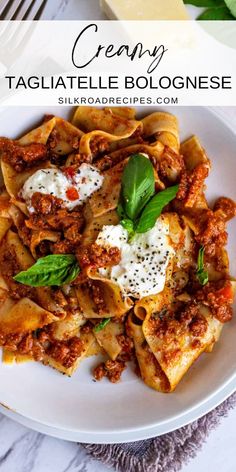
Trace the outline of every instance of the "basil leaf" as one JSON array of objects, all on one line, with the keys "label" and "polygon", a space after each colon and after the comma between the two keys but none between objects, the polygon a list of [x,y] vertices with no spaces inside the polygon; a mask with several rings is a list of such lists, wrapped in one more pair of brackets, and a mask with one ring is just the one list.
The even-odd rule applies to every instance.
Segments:
[{"label": "basil leaf", "polygon": [[204,246],[201,246],[198,253],[198,258],[197,263],[198,267],[198,271],[202,271],[204,268]]},{"label": "basil leaf", "polygon": [[129,236],[129,240],[134,234],[134,224],[132,220],[128,219],[124,219],[120,221],[120,223],[127,231]]},{"label": "basil leaf", "polygon": [[153,166],[152,165],[148,158],[140,154],[135,154],[130,157],[128,162],[124,169],[122,177],[122,189],[123,209],[129,219],[135,220],[154,193],[155,189],[155,183]]},{"label": "basil leaf", "polygon": [[110,322],[111,318],[107,318],[103,319],[100,323],[96,325],[93,329],[94,332],[97,333],[100,331]]},{"label": "basil leaf", "polygon": [[68,254],[56,254],[43,257],[37,260],[36,263],[27,270],[19,273],[13,279],[23,284],[35,287],[57,285],[62,285],[70,282],[76,278],[80,271],[80,269],[75,256]]},{"label": "basil leaf", "polygon": [[209,7],[213,7],[224,6],[225,4],[226,3],[222,0],[184,0],[185,5],[186,4],[190,4],[193,5],[197,7],[204,7],[208,8]]},{"label": "basil leaf", "polygon": [[74,280],[75,280],[78,275],[80,272],[80,268],[77,262],[71,266],[71,267],[67,269],[67,275],[64,279],[62,283],[58,284],[61,285],[68,284]]},{"label": "basil leaf", "polygon": [[123,208],[122,200],[120,197],[120,201],[118,203],[117,208],[116,210],[119,217],[120,218],[126,218],[126,216],[125,212]]},{"label": "basil leaf", "polygon": [[233,20],[235,19],[231,13],[230,13],[229,9],[226,6],[224,7],[210,8],[205,11],[200,15],[198,16],[197,20]]},{"label": "basil leaf", "polygon": [[149,230],[154,226],[157,219],[160,215],[163,209],[170,201],[174,199],[178,191],[179,185],[175,185],[167,188],[164,190],[156,194],[149,202],[144,209],[137,224],[135,228],[135,232],[140,233],[144,233]]},{"label": "basil leaf", "polygon": [[207,284],[208,282],[208,275],[207,271],[203,271],[203,272],[198,274],[198,279],[201,285],[203,285],[203,286]]},{"label": "basil leaf", "polygon": [[202,245],[199,250],[197,263],[198,267],[198,269],[196,273],[198,279],[201,285],[205,285],[208,281],[208,272],[204,270],[204,248]]},{"label": "basil leaf", "polygon": [[236,16],[236,1],[234,0],[225,0],[225,3],[230,11],[235,18]]}]

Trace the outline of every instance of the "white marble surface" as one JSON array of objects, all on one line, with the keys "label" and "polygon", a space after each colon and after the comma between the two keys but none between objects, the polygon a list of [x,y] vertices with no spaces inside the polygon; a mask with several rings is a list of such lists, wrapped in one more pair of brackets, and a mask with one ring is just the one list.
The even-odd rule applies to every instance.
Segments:
[{"label": "white marble surface", "polygon": [[[0,472],[104,472],[111,470],[90,458],[80,445],[48,437],[30,430],[1,415],[0,416]],[[225,472],[234,472],[236,468],[235,439],[236,426],[236,409],[229,413],[228,417],[222,420],[221,425],[214,431],[210,435],[199,454],[185,466],[182,468],[182,472],[197,472],[205,470],[219,470]],[[44,13],[44,19],[104,19],[99,8],[99,2],[95,0],[49,0]],[[236,110],[230,109],[226,111],[236,123]]]}]

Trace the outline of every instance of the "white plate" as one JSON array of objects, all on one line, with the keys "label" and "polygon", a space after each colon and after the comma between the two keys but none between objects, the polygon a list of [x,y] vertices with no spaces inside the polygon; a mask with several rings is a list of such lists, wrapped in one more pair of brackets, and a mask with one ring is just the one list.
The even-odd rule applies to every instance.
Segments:
[{"label": "white plate", "polygon": [[[203,355],[188,372],[174,393],[168,395],[158,393],[148,388],[130,371],[125,372],[121,384],[114,385],[105,380],[101,382],[94,383],[90,374],[91,367],[98,362],[94,357],[83,362],[74,376],[70,379],[49,368],[36,363],[29,363],[16,366],[7,366],[0,363],[0,402],[16,412],[10,414],[16,419],[43,432],[67,439],[89,442],[110,442],[136,440],[172,430],[200,416],[220,402],[236,388],[236,346],[234,333],[236,321],[234,320],[224,328],[220,341],[216,346],[212,354]],[[182,139],[194,133],[198,135],[212,160],[213,169],[208,180],[208,196],[210,201],[223,194],[236,198],[235,179],[235,161],[236,137],[228,122],[208,109],[202,108],[165,108],[179,117]],[[44,113],[58,113],[66,117],[70,111],[68,108],[8,108],[0,110],[0,135],[15,137],[36,124]],[[232,263],[231,272],[236,275],[236,264],[233,247],[233,235],[236,228],[236,222],[230,222],[229,252]],[[155,109],[142,107],[142,114],[149,113]]]},{"label": "white plate", "polygon": [[75,432],[54,428],[32,420],[18,414],[0,405],[0,412],[15,421],[38,432],[61,439],[71,441],[78,441],[84,443],[95,443],[99,444],[120,443],[132,442],[155,437],[168,433],[192,422],[206,414],[221,403],[233,393],[236,389],[236,378],[227,384],[227,385],[211,398],[210,398],[202,405],[196,408],[192,411],[175,419],[163,424],[141,430],[138,429],[133,431],[120,433],[113,432],[112,437],[109,433],[99,434]]}]

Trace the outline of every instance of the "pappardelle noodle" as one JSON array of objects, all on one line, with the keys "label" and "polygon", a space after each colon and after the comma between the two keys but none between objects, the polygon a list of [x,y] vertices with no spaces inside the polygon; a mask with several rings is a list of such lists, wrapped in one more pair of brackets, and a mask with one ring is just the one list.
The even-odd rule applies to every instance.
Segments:
[{"label": "pappardelle noodle", "polygon": [[74,112],[70,122],[56,116],[45,116],[40,125],[17,140],[0,137],[1,166],[3,179],[0,197],[0,343],[3,353],[3,362],[10,363],[33,359],[71,376],[85,357],[102,353],[105,360],[94,367],[93,376],[97,381],[105,377],[112,382],[117,382],[129,361],[146,385],[162,392],[172,392],[196,359],[204,352],[209,353],[219,338],[224,323],[231,320],[235,282],[230,278],[228,257],[226,249],[227,239],[226,224],[235,214],[235,202],[220,195],[210,209],[205,196],[205,181],[210,171],[211,163],[196,135],[180,143],[177,118],[171,114],[157,111],[138,120],[135,110],[130,108],[105,108],[79,107]]}]

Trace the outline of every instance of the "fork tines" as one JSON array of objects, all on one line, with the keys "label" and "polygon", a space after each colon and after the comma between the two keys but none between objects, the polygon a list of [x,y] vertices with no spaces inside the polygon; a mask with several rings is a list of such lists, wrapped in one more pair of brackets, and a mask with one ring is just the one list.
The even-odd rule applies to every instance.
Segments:
[{"label": "fork tines", "polygon": [[47,0],[1,0],[0,9],[0,20],[39,20],[41,16]]}]

